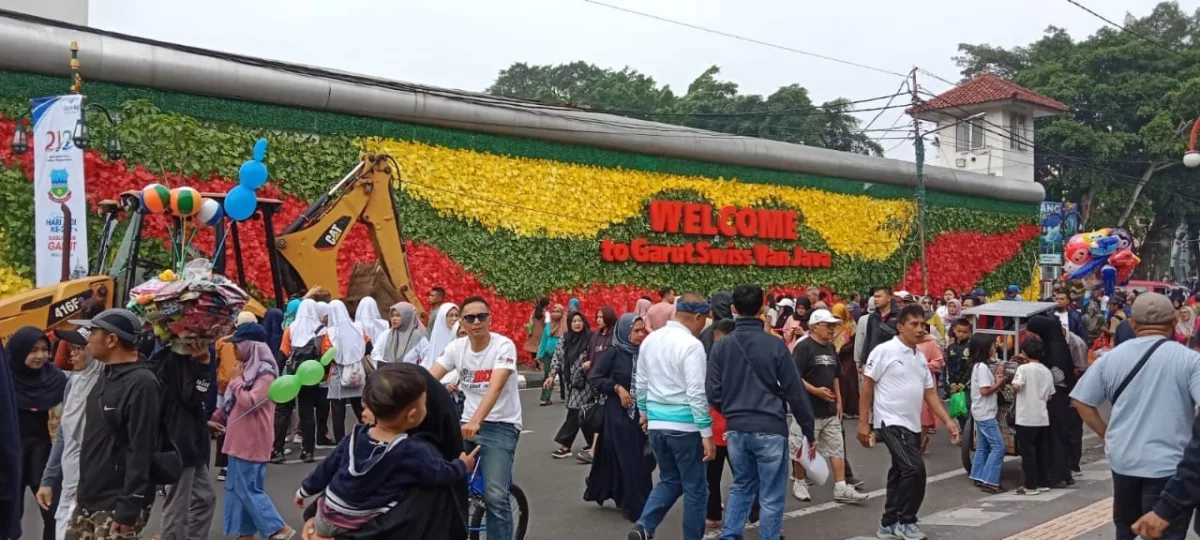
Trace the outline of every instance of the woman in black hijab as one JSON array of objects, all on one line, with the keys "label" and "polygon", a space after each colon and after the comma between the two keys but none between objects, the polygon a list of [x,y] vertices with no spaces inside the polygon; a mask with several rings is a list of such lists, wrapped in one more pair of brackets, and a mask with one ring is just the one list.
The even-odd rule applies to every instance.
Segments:
[{"label": "woman in black hijab", "polygon": [[1038,316],[1030,319],[1026,329],[1040,337],[1045,345],[1045,355],[1042,361],[1054,376],[1055,391],[1048,403],[1050,452],[1049,480],[1052,488],[1060,488],[1074,484],[1069,467],[1070,446],[1069,439],[1071,405],[1069,396],[1076,382],[1076,377],[1069,347],[1060,320],[1054,316]]},{"label": "woman in black hijab", "polygon": [[[52,363],[50,342],[43,331],[35,327],[27,326],[19,329],[9,338],[6,349],[14,385],[14,392],[17,408],[19,435],[22,455],[21,474],[22,483],[35,494],[40,485],[42,475],[49,459],[52,443],[49,426],[50,410],[62,403],[67,377]],[[48,509],[41,509],[43,524],[42,540],[53,540],[55,536],[55,513],[57,509],[57,500]]]},{"label": "woman in black hijab", "polygon": [[650,458],[645,453],[647,438],[639,423],[635,399],[636,391],[633,384],[639,347],[646,334],[644,320],[629,312],[619,319],[615,328],[613,345],[592,368],[588,379],[605,398],[603,409],[603,428],[587,480],[583,499],[601,504],[611,498],[628,521],[635,522],[639,519],[652,487]]},{"label": "woman in black hijab", "polygon": [[585,378],[579,376],[582,365],[586,360],[592,333],[585,316],[579,311],[572,311],[568,316],[566,333],[559,343],[552,358],[551,375],[542,385],[546,388],[552,388],[555,380],[559,380],[566,393],[567,414],[554,440],[560,446],[550,454],[555,458],[566,458],[572,456],[572,449],[577,433],[582,429],[585,445],[591,442],[593,433],[590,425],[582,421],[580,410],[593,399],[594,390],[589,387]]}]

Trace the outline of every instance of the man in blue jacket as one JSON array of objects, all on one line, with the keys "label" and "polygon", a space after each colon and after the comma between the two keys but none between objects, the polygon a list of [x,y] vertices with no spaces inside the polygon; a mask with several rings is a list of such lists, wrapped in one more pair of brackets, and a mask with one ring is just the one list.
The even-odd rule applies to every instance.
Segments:
[{"label": "man in blue jacket", "polygon": [[0,525],[0,540],[15,540],[21,537],[21,523],[24,501],[23,496],[24,488],[21,478],[21,452],[20,439],[17,428],[17,412],[13,382],[6,351],[0,346],[0,468]]},{"label": "man in blue jacket", "polygon": [[[733,312],[737,326],[731,334],[714,344],[708,362],[705,389],[709,404],[726,418],[726,439],[733,475],[721,538],[741,538],[754,496],[754,487],[761,485],[759,539],[780,539],[788,477],[788,434],[787,415],[789,409],[809,442],[814,440],[814,419],[811,403],[787,348],[782,341],[764,332],[761,320],[757,318],[764,306],[764,292],[758,285],[741,285],[733,291]],[[810,458],[815,454],[815,444],[810,449]]]}]

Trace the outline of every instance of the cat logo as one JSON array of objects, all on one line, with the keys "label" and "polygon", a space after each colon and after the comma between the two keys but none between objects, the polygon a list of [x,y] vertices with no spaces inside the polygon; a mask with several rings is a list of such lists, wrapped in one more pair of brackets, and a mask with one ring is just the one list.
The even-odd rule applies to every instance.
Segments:
[{"label": "cat logo", "polygon": [[349,226],[351,220],[350,216],[343,216],[339,218],[324,231],[315,244],[315,248],[324,250],[336,247],[341,237]]}]

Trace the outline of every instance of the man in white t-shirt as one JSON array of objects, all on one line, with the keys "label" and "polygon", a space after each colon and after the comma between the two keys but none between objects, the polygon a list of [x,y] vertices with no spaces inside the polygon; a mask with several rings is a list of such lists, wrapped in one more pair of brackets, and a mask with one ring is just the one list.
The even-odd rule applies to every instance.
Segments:
[{"label": "man in white t-shirt", "polygon": [[462,437],[472,446],[481,446],[480,456],[485,487],[486,525],[487,538],[511,540],[515,537],[509,493],[516,448],[522,425],[522,410],[518,389],[516,348],[512,341],[502,335],[490,332],[490,305],[482,297],[469,297],[462,304],[460,322],[466,330],[467,336],[449,343],[430,371],[437,380],[454,370],[459,370],[459,388],[466,398],[462,418]]},{"label": "man in white t-shirt", "polygon": [[950,419],[937,395],[927,361],[916,345],[925,339],[925,316],[922,306],[911,305],[901,309],[896,320],[897,336],[877,346],[869,353],[863,372],[863,385],[860,391],[860,416],[857,439],[865,446],[870,447],[872,427],[891,453],[891,468],[888,474],[884,512],[876,536],[883,539],[920,540],[927,538],[916,525],[918,513],[925,494],[926,471],[920,451],[921,429],[921,408],[923,402],[947,426],[953,443],[958,443],[959,431],[958,424]]}]

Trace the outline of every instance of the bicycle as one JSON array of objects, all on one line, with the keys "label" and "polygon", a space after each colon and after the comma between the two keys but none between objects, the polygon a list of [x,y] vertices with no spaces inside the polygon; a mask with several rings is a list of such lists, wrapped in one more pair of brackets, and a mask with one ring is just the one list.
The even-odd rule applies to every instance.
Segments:
[{"label": "bicycle", "polygon": [[[470,540],[478,540],[486,535],[486,526],[485,522],[486,508],[484,500],[484,480],[481,467],[482,461],[482,453],[477,458],[468,479],[469,499],[469,523],[468,530]],[[529,519],[529,503],[524,491],[510,480],[509,495],[509,502],[513,510],[514,540],[523,540],[527,531]]]}]

